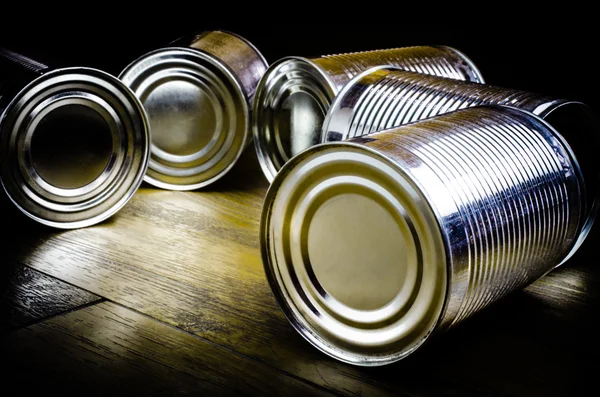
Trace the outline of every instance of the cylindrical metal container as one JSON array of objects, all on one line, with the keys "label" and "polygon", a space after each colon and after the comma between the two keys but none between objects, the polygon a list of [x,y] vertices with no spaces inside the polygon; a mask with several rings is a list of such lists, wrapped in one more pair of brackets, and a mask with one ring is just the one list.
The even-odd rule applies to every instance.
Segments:
[{"label": "cylindrical metal container", "polygon": [[320,350],[340,360],[357,365],[383,365],[402,359],[420,347],[431,335],[456,324],[513,291],[522,288],[551,270],[569,254],[578,238],[583,220],[581,197],[583,181],[573,154],[551,126],[533,114],[510,107],[478,107],[454,112],[419,122],[347,141],[317,145],[294,157],[277,175],[266,196],[260,227],[262,255],[268,280],[281,308],[298,332]]},{"label": "cylindrical metal container", "polygon": [[142,182],[148,164],[149,152],[149,125],[141,103],[129,89],[113,76],[98,70],[87,68],[68,68],[52,70],[41,64],[18,54],[0,48],[0,156],[2,185],[11,201],[24,213],[40,223],[59,228],[75,228],[93,225],[111,216],[127,203]]},{"label": "cylindrical metal container", "polygon": [[335,96],[352,77],[374,66],[391,64],[406,70],[432,75],[482,83],[483,79],[474,64],[464,54],[450,47],[420,46],[325,56],[310,59],[298,57],[290,57],[284,58],[273,64],[265,74],[259,85],[253,106],[253,116],[252,125],[254,142],[260,164],[267,179],[271,182],[282,165],[300,151],[320,142],[322,123],[329,107]]},{"label": "cylindrical metal container", "polygon": [[321,140],[325,142],[344,140],[395,127],[456,110],[477,106],[498,104],[515,107],[532,112],[553,126],[570,145],[579,163],[586,182],[586,190],[583,197],[587,221],[582,224],[582,231],[578,245],[584,241],[596,217],[600,203],[600,162],[597,157],[597,153],[600,148],[600,121],[584,103],[516,90],[422,75],[403,71],[393,67],[382,66],[373,68],[357,76],[345,86],[335,99],[324,121]]},{"label": "cylindrical metal container", "polygon": [[206,186],[223,176],[233,167],[250,140],[250,104],[260,79],[268,66],[260,52],[248,41],[232,33],[217,31],[205,32],[190,39],[181,39],[164,48],[147,53],[128,66],[120,75],[121,80],[134,91],[143,104],[149,117],[152,131],[151,158],[145,181],[161,188],[175,190],[191,190]]}]

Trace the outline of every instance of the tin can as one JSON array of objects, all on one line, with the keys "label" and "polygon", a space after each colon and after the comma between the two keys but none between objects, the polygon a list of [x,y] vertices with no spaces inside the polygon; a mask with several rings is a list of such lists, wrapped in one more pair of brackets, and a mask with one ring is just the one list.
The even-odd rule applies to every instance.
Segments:
[{"label": "tin can", "polygon": [[394,65],[405,70],[444,77],[483,83],[483,78],[471,60],[457,50],[450,47],[419,46],[324,56],[318,58],[286,57],[273,64],[265,74],[259,85],[253,106],[253,118],[252,125],[254,142],[261,167],[267,179],[271,182],[278,171],[292,156],[309,147],[320,142],[322,123],[330,105],[336,95],[351,78],[367,69],[379,65]]},{"label": "tin can", "polygon": [[522,91],[416,74],[391,67],[380,66],[367,71],[357,76],[345,86],[335,99],[323,124],[322,137],[323,142],[344,140],[395,127],[459,109],[494,104],[516,107],[533,113],[552,125],[568,143],[572,149],[580,165],[586,184],[586,191],[583,197],[585,211],[587,215],[578,244],[582,243],[587,236],[596,217],[600,203],[600,163],[597,159],[597,152],[600,147],[600,121],[589,107],[581,102]]},{"label": "tin can", "polygon": [[573,251],[585,217],[582,208],[583,180],[574,155],[556,131],[538,116],[515,108],[497,106],[464,109],[419,122],[345,141],[320,144],[299,154],[283,167],[268,191],[262,214],[260,230],[262,257],[271,287],[284,313],[298,332],[317,348],[341,361],[364,366],[384,365],[402,359],[418,349],[430,336],[455,325],[515,290],[522,288],[550,271]]},{"label": "tin can", "polygon": [[197,35],[190,39],[180,39],[168,46],[148,53],[131,63],[120,75],[120,79],[136,93],[147,111],[152,131],[151,156],[145,180],[154,186],[172,190],[192,190],[206,186],[225,175],[234,165],[249,142],[250,136],[250,115],[249,104],[253,97],[258,83],[268,65],[261,53],[247,40],[230,32],[210,31]]},{"label": "tin can", "polygon": [[27,216],[45,225],[66,229],[83,227],[95,224],[113,215],[129,201],[143,180],[149,158],[149,125],[141,103],[129,89],[113,76],[98,70],[87,68],[66,68],[53,70],[28,58],[0,48],[0,131],[1,137],[0,154],[2,185],[11,201]]}]

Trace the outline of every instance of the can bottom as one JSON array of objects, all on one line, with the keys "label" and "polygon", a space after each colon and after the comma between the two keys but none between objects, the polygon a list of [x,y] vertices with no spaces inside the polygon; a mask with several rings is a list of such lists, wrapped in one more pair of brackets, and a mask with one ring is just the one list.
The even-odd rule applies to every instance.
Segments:
[{"label": "can bottom", "polygon": [[261,228],[263,257],[272,287],[284,311],[297,330],[316,347],[338,359],[360,365],[381,365],[398,360],[418,348],[435,328],[444,304],[447,279],[445,247],[435,216],[424,197],[406,174],[383,156],[354,144],[324,144],[308,150],[288,163],[276,177],[267,196]]}]

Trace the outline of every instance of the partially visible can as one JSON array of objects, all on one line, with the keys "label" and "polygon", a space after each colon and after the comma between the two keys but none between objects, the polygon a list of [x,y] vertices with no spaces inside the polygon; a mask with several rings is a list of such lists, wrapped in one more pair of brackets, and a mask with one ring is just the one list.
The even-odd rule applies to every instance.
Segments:
[{"label": "partially visible can", "polygon": [[569,254],[578,240],[584,218],[581,193],[584,183],[573,154],[550,125],[531,113],[508,107],[479,107],[457,111],[419,122],[347,141],[326,143],[315,146],[294,157],[277,175],[266,196],[260,229],[262,255],[268,280],[281,308],[297,331],[317,348],[341,361],[364,366],[382,365],[398,361],[415,351],[432,335],[453,326],[513,291],[522,288],[550,271]]},{"label": "partially visible can", "polygon": [[332,101],[337,94],[351,78],[367,69],[379,65],[394,65],[405,70],[444,77],[483,83],[483,78],[471,60],[457,50],[449,47],[419,46],[324,56],[318,58],[286,57],[273,64],[265,74],[259,85],[253,106],[253,118],[252,125],[254,142],[261,167],[268,180],[272,181],[278,171],[292,156],[309,147],[320,142],[321,128],[325,116]]},{"label": "partially visible can", "polygon": [[582,102],[569,100],[522,91],[410,73],[393,67],[380,66],[371,69],[357,76],[347,84],[334,101],[324,122],[321,138],[323,142],[344,140],[410,123],[459,109],[492,104],[505,105],[527,110],[540,117],[553,126],[567,142],[574,152],[578,160],[586,182],[586,191],[583,197],[587,221],[582,224],[582,230],[578,244],[582,243],[587,236],[596,217],[600,206],[600,162],[597,157],[597,153],[600,148],[600,121],[591,109]]},{"label": "partially visible can", "polygon": [[53,70],[26,57],[0,48],[0,156],[2,185],[11,201],[26,215],[42,224],[65,229],[90,226],[110,217],[129,201],[141,183],[148,164],[149,148],[149,125],[141,103],[129,89],[113,76],[98,70],[87,68],[67,68]]},{"label": "partially visible can", "polygon": [[220,31],[208,31],[190,38],[180,39],[169,46],[147,53],[126,67],[120,75],[120,79],[136,93],[147,111],[152,131],[151,157],[145,180],[157,187],[174,190],[192,190],[206,186],[225,175],[234,165],[249,142],[250,136],[250,113],[249,104],[253,97],[258,83],[268,65],[261,53],[247,40],[232,33]]}]

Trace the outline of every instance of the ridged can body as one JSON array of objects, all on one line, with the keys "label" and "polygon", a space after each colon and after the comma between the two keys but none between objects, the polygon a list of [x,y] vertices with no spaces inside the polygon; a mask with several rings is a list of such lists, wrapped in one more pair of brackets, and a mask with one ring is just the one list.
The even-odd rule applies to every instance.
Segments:
[{"label": "ridged can body", "polygon": [[14,52],[3,49],[0,52],[0,115],[1,115],[13,96],[23,87],[39,76],[49,68],[47,66],[34,60]]},{"label": "ridged can body", "polygon": [[192,37],[179,39],[167,46],[143,55],[124,69],[120,75],[121,80],[134,91],[143,104],[148,114],[152,130],[152,143],[150,164],[145,180],[158,187],[174,190],[192,190],[206,186],[224,176],[234,165],[250,141],[250,105],[258,84],[268,65],[261,53],[247,40],[232,33],[220,31],[208,31]]},{"label": "ridged can body", "polygon": [[131,91],[116,78],[99,70],[88,68],[75,68],[53,69],[11,51],[0,49],[0,113],[0,156],[2,185],[9,198],[24,214],[41,223],[53,227],[67,229],[93,225],[113,215],[129,201],[141,183],[148,164],[150,134],[148,121],[140,102]]},{"label": "ridged can body", "polygon": [[261,248],[267,277],[280,306],[296,330],[320,350],[340,360],[358,365],[383,365],[402,359],[418,349],[430,336],[457,324],[514,291],[524,287],[550,271],[568,255],[578,238],[584,218],[581,199],[582,176],[570,150],[551,126],[534,114],[509,107],[492,106],[460,110],[408,125],[345,141],[320,144],[294,157],[276,177],[266,197],[261,222]]},{"label": "ridged can body", "polygon": [[580,239],[573,252],[583,242],[595,220],[600,204],[600,166],[595,153],[600,147],[600,122],[588,106],[580,102],[517,90],[416,74],[389,67],[377,67],[356,76],[340,93],[332,105],[323,125],[321,141],[326,142],[345,140],[429,118],[456,110],[485,105],[505,105],[529,111],[545,120],[554,127],[574,153],[584,176],[585,182],[583,197],[587,221],[582,224]]},{"label": "ridged can body", "polygon": [[261,80],[254,100],[252,127],[254,142],[262,169],[268,180],[272,181],[278,171],[292,156],[309,147],[320,142],[320,133],[324,117],[335,96],[354,76],[370,68],[380,65],[393,65],[405,70],[437,76],[483,83],[483,78],[471,60],[457,50],[449,47],[420,46],[322,56],[317,58],[288,57],[280,60],[272,65]]}]

